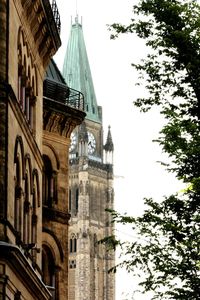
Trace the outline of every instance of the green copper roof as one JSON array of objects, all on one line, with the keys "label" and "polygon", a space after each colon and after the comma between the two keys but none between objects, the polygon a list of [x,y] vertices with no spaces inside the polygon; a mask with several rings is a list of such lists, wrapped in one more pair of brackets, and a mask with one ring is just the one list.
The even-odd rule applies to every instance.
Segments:
[{"label": "green copper roof", "polygon": [[82,25],[78,21],[78,17],[75,18],[75,23],[71,25],[71,32],[69,38],[65,57],[63,67],[63,75],[69,87],[78,90],[83,93],[85,102],[85,110],[87,114],[86,119],[101,123],[101,110],[99,106],[98,108],[91,72],[90,67],[83,35]]}]

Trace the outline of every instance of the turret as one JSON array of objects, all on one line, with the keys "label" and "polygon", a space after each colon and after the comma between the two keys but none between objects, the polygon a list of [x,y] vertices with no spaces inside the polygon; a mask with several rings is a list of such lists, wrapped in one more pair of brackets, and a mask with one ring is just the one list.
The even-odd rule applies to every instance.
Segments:
[{"label": "turret", "polygon": [[106,164],[110,164],[113,165],[113,159],[114,145],[112,139],[111,132],[111,128],[112,127],[108,126],[108,131],[106,143],[104,146],[105,156],[105,162]]}]

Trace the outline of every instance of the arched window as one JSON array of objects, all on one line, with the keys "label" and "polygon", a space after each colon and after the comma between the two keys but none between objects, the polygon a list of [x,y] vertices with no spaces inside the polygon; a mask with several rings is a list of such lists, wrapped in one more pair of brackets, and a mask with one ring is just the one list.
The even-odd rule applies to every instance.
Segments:
[{"label": "arched window", "polygon": [[79,190],[77,187],[75,194],[75,208],[76,214],[78,212],[79,200],[78,202],[79,198]]},{"label": "arched window", "polygon": [[25,98],[24,109],[24,113],[26,117],[27,121],[29,121],[30,117],[30,94],[31,90],[30,77],[30,66],[28,69],[28,75],[26,79],[26,89]]},{"label": "arched window", "polygon": [[29,180],[28,175],[26,172],[25,179],[24,197],[24,205],[23,214],[24,212],[23,219],[23,241],[25,244],[29,244],[30,240],[30,207],[29,196],[30,198],[29,192],[30,194],[29,184]]},{"label": "arched window", "polygon": [[29,119],[30,127],[33,128],[34,128],[35,112],[35,108],[34,110],[36,101],[35,90],[35,81],[33,76],[32,78],[32,85],[31,83],[32,89],[30,91],[30,106],[29,110],[30,108]]},{"label": "arched window", "polygon": [[22,67],[23,69],[22,64],[22,48],[20,42],[21,41],[18,41],[19,45],[18,43],[18,91],[17,100],[20,101],[21,95],[22,77]]},{"label": "arched window", "polygon": [[42,250],[42,277],[43,281],[45,284],[49,289],[52,295],[52,299],[56,299],[56,291],[55,289],[57,286],[56,269],[54,258],[50,249],[45,245],[43,245]]},{"label": "arched window", "polygon": [[37,169],[34,169],[32,175],[33,173],[33,183],[32,198],[31,221],[31,244],[35,246],[34,247],[32,250],[32,259],[34,263],[36,263],[38,250],[37,245],[37,232],[38,222],[37,209],[40,205],[40,199],[39,180],[38,173]]},{"label": "arched window", "polygon": [[72,206],[72,197],[71,188],[69,191],[69,212],[71,212]]},{"label": "arched window", "polygon": [[23,182],[22,178],[24,177],[24,150],[22,138],[19,136],[16,137],[14,152],[14,188],[14,204],[13,208],[14,222],[15,235],[16,239],[16,244],[20,244],[23,237],[22,230],[23,232],[23,206],[24,192],[23,194],[24,189]]},{"label": "arched window", "polygon": [[20,169],[20,165],[19,158],[16,158],[16,169],[15,186],[15,202],[14,209],[15,207],[14,214],[14,224],[15,230],[16,230],[18,234],[18,238],[20,239],[21,231],[21,206],[22,190],[21,186]]},{"label": "arched window", "polygon": [[36,200],[36,192],[34,187],[33,192],[33,201],[32,206],[31,223],[31,244],[32,244],[34,248],[32,250],[32,259],[34,263],[36,263],[37,257],[37,250],[36,246],[37,242],[37,222],[36,205],[37,201]]},{"label": "arched window", "polygon": [[25,107],[26,93],[26,57],[24,54],[23,64],[21,68],[22,71],[21,76],[21,89],[19,95],[20,93],[20,97],[19,101],[23,112],[25,111]]},{"label": "arched window", "polygon": [[70,238],[70,250],[69,248],[70,252],[71,253],[76,253],[77,251],[77,242],[76,235],[74,234],[72,234]]},{"label": "arched window", "polygon": [[36,244],[37,240],[37,222],[36,205],[37,201],[36,196],[36,191],[34,187],[33,192],[33,198],[32,213],[31,220],[32,224],[31,237],[31,243]]},{"label": "arched window", "polygon": [[31,55],[28,49],[28,45],[24,42],[24,36],[22,30],[20,29],[18,33],[18,86],[17,99],[24,114],[25,118],[29,125],[32,130],[34,125],[35,104],[36,102],[37,88],[36,83],[37,85],[37,80],[36,75],[37,77],[36,69],[32,62]]},{"label": "arched window", "polygon": [[51,162],[48,156],[47,155],[43,155],[44,166],[43,171],[43,204],[49,207],[52,207],[52,202],[55,192],[55,182],[53,174],[53,171]]},{"label": "arched window", "polygon": [[26,80],[26,87],[25,102],[24,113],[29,124],[31,128],[33,128],[34,120],[34,108],[36,100],[36,98],[34,94],[34,76],[31,81],[30,67],[29,66],[28,72],[28,76]]}]

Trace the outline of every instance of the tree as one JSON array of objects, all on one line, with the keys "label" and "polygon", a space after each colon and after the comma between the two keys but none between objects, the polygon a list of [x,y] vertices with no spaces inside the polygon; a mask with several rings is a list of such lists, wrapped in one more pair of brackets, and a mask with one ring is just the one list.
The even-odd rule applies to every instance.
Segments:
[{"label": "tree", "polygon": [[111,38],[115,38],[122,33],[134,33],[144,40],[149,50],[149,55],[138,64],[132,64],[139,73],[140,81],[136,84],[143,84],[148,92],[147,97],[137,99],[133,104],[145,113],[154,106],[158,106],[166,121],[157,140],[164,152],[168,154],[170,161],[166,165],[167,170],[174,173],[177,178],[186,184],[186,188],[183,192],[168,196],[158,203],[152,199],[145,199],[146,209],[141,217],[133,217],[119,214],[115,211],[110,211],[113,217],[113,222],[127,223],[131,224],[134,232],[139,238],[132,242],[122,243],[111,236],[105,241],[114,247],[121,246],[127,257],[121,264],[134,274],[141,271],[145,274],[140,284],[144,291],[154,291],[153,299],[200,299],[200,7],[197,1],[187,0],[142,0],[133,7],[134,17],[129,25],[114,24],[109,27],[112,32]]}]

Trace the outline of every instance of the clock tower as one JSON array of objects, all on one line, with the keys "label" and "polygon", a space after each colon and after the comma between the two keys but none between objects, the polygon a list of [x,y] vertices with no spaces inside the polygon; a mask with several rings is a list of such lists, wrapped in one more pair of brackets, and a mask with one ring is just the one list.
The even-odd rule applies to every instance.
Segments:
[{"label": "clock tower", "polygon": [[71,215],[69,230],[69,300],[115,300],[115,279],[113,273],[108,273],[108,270],[115,265],[115,260],[114,253],[107,251],[104,245],[97,242],[110,235],[114,234],[114,228],[111,222],[111,216],[105,209],[113,209],[114,205],[113,174],[113,152],[114,148],[111,135],[110,127],[109,127],[105,146],[103,140],[102,109],[97,103],[94,87],[85,45],[82,26],[78,21],[78,16],[72,25],[63,67],[63,75],[70,88],[78,90],[84,95],[86,117],[84,122],[72,132],[69,158],[69,212]]}]

